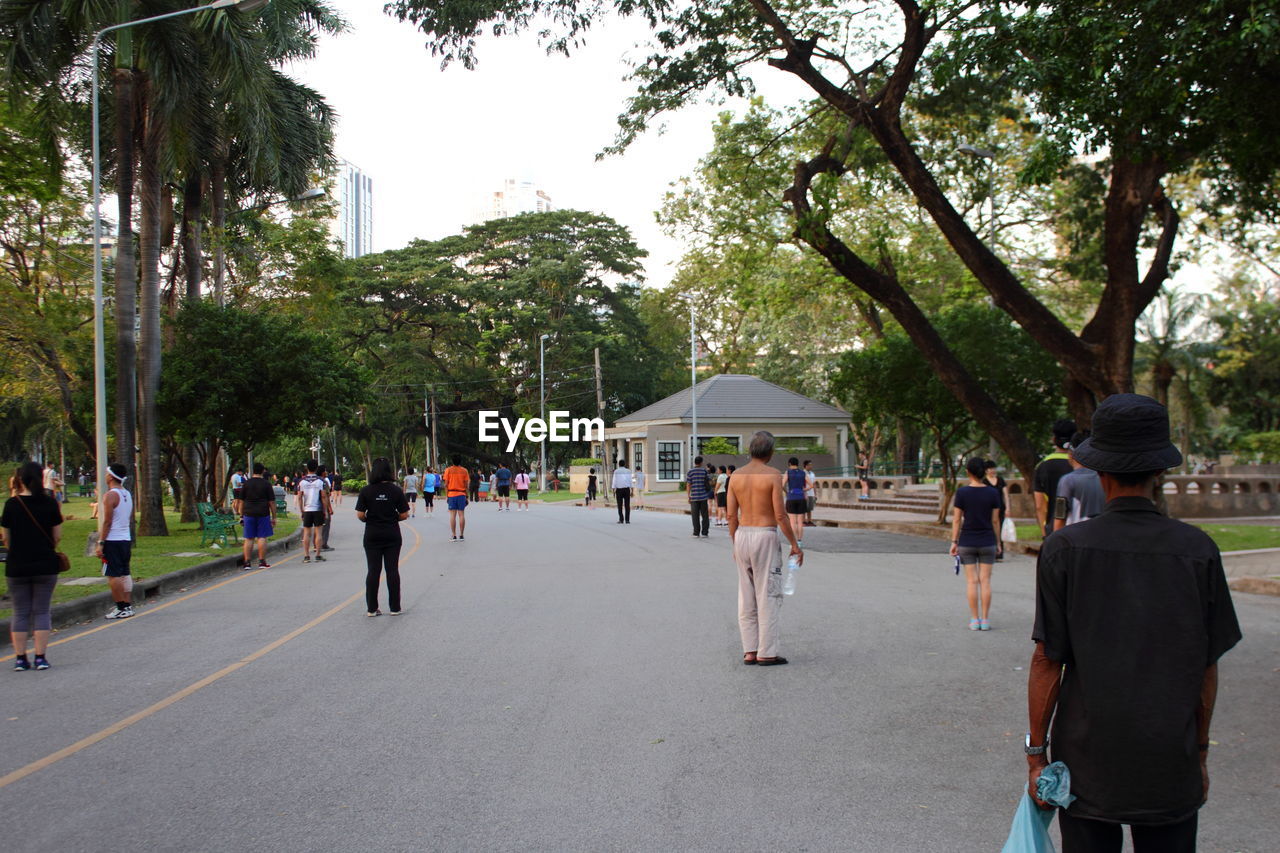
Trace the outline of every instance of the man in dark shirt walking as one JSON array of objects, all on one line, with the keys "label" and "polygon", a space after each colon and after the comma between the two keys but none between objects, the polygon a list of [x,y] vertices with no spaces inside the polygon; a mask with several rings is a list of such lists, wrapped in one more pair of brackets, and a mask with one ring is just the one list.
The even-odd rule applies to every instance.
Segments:
[{"label": "man in dark shirt walking", "polygon": [[271,568],[265,557],[267,541],[273,534],[276,513],[275,494],[271,484],[264,478],[265,468],[263,463],[258,462],[253,465],[253,475],[242,485],[239,501],[244,531],[242,567],[247,570],[252,568],[252,546],[256,542],[257,546],[259,569]]},{"label": "man in dark shirt walking", "polygon": [[710,524],[708,501],[711,495],[709,478],[706,470],[703,466],[703,457],[699,455],[694,460],[694,467],[688,471],[686,477],[687,491],[693,525],[693,537],[708,537]]},{"label": "man in dark shirt walking", "polygon": [[1217,660],[1242,638],[1217,547],[1203,531],[1159,514],[1150,497],[1155,476],[1182,461],[1170,440],[1167,409],[1148,397],[1122,393],[1105,399],[1095,413],[1092,436],[1073,449],[1078,462],[1098,472],[1108,503],[1104,514],[1064,528],[1045,540],[1037,566],[1037,601],[1028,692],[1029,726],[1026,742],[1031,788],[1048,761],[1047,748],[1070,769],[1074,803],[1059,812],[1064,853],[1120,853],[1123,823],[1131,826],[1134,853],[1180,853],[1195,850],[1198,811],[1208,795],[1209,728],[1217,693]]}]

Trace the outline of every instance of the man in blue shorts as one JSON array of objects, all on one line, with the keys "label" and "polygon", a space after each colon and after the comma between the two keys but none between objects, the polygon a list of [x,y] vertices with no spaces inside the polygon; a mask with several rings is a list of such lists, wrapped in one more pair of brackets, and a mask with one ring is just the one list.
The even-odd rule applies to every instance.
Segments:
[{"label": "man in blue shorts", "polygon": [[499,504],[499,511],[510,511],[510,486],[513,474],[510,468],[503,462],[495,472],[497,492],[497,496]]},{"label": "man in blue shorts", "polygon": [[467,491],[470,481],[470,473],[461,465],[462,457],[456,454],[452,459],[452,465],[444,470],[443,479],[446,490],[450,529],[452,542],[465,540],[465,510],[467,503]]},{"label": "man in blue shorts", "polygon": [[259,462],[253,465],[252,476],[244,482],[239,501],[244,530],[243,555],[242,567],[246,570],[252,569],[252,546],[256,542],[257,546],[259,569],[271,568],[265,557],[267,540],[273,535],[276,511],[274,490],[265,477],[265,466]]}]

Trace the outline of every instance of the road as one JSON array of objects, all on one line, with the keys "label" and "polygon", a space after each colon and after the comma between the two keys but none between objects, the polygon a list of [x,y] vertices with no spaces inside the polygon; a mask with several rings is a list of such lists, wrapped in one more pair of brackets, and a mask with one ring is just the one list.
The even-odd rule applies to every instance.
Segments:
[{"label": "road", "polygon": [[[296,553],[268,570],[237,575],[140,608],[138,617],[60,632],[46,673],[0,671],[0,835],[5,852],[128,850],[187,851],[449,850],[644,851],[993,851],[1004,841],[1024,776],[1025,682],[1033,604],[1033,562],[1015,557],[996,567],[991,633],[968,632],[963,588],[939,542],[868,532],[811,528],[807,564],[782,614],[784,667],[743,667],[736,627],[736,579],[724,531],[694,541],[684,517],[637,511],[631,525],[616,525],[613,511],[548,504],[520,514],[473,506],[466,542],[450,544],[443,511],[405,523],[404,616],[365,617],[359,527],[347,503],[336,523],[329,562],[304,566]],[[1201,816],[1201,851],[1272,851],[1279,835],[1276,705],[1280,601],[1237,595],[1246,641],[1224,658],[1211,764],[1214,791]]]}]

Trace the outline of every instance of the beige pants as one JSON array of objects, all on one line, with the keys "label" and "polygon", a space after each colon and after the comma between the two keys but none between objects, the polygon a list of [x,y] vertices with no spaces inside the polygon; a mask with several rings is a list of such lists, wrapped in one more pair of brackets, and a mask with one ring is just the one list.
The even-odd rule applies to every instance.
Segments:
[{"label": "beige pants", "polygon": [[782,557],[777,529],[773,527],[737,527],[733,552],[739,575],[739,622],[744,653],[756,652],[758,657],[771,658],[778,656],[778,618],[783,596]]}]

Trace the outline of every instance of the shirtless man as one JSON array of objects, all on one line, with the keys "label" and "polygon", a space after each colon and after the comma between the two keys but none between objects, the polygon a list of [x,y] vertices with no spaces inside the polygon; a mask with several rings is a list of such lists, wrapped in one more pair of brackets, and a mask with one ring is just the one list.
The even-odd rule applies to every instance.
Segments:
[{"label": "shirtless man", "polygon": [[748,465],[736,471],[729,481],[727,503],[729,534],[733,543],[733,555],[739,571],[739,621],[744,653],[743,664],[764,666],[786,664],[788,659],[778,656],[777,621],[783,594],[782,559],[778,534],[779,528],[791,544],[790,553],[803,563],[803,552],[789,521],[784,503],[783,480],[779,472],[767,465],[773,455],[774,436],[765,430],[753,434],[749,447],[751,459]]}]

